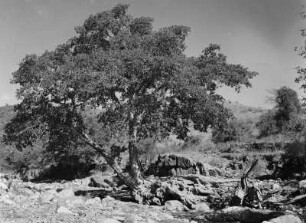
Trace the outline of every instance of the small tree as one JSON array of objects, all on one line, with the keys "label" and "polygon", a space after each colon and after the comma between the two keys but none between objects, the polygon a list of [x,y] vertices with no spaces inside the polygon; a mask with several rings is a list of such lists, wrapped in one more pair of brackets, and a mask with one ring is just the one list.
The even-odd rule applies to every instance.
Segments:
[{"label": "small tree", "polygon": [[259,122],[256,125],[259,131],[259,137],[263,137],[283,132],[283,131],[296,132],[302,131],[303,127],[303,123],[298,116],[301,110],[301,106],[298,97],[297,92],[285,86],[281,87],[281,88],[274,91],[273,97],[269,98],[276,104],[273,110],[270,110],[259,118]]},{"label": "small tree", "polygon": [[276,110],[275,119],[279,128],[281,128],[286,125],[289,121],[295,119],[298,114],[299,113],[300,113],[301,108],[297,93],[296,91],[287,87],[284,86],[277,90],[276,89],[275,98],[276,106]]},{"label": "small tree", "polygon": [[[40,55],[27,55],[20,64],[19,68],[13,75],[12,83],[20,85],[16,95],[22,102],[15,107],[17,114],[6,126],[4,139],[8,143],[13,143],[20,149],[32,144],[38,139],[43,139],[48,150],[73,148],[87,144],[100,153],[123,181],[133,190],[139,190],[139,186],[142,182],[138,162],[138,142],[149,138],[158,141],[165,138],[171,133],[182,139],[186,139],[191,122],[196,130],[206,131],[209,126],[221,126],[232,114],[224,107],[223,98],[215,92],[222,85],[234,87],[238,92],[242,86],[251,87],[249,80],[257,74],[239,65],[228,64],[224,55],[218,52],[221,47],[212,44],[198,57],[188,57],[184,54],[185,40],[190,30],[187,26],[171,26],[154,31],[152,27],[152,18],[143,17],[135,18],[127,14],[128,5],[117,5],[111,10],[92,15],[81,26],[76,28],[77,35],[54,50]],[[131,175],[126,175],[107,151],[117,140],[121,140],[123,145],[129,150]],[[90,120],[98,124],[89,126],[85,122],[84,110],[92,110],[95,117]],[[95,137],[90,130],[95,126],[103,130],[103,137]]]}]

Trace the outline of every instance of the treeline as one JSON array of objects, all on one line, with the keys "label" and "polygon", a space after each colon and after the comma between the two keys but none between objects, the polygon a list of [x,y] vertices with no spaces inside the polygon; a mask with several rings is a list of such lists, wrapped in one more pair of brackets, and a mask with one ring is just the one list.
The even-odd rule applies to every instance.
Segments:
[{"label": "treeline", "polygon": [[236,141],[247,142],[259,140],[263,140],[268,137],[272,138],[276,136],[289,138],[292,140],[297,140],[305,135],[306,117],[296,91],[285,86],[273,91],[273,96],[269,98],[274,105],[272,109],[261,111],[261,115],[257,118],[251,116],[247,118],[242,118],[238,116],[242,114],[236,114],[233,110],[234,117],[228,121],[224,127],[220,129],[213,128],[213,141],[217,143],[222,142]]}]

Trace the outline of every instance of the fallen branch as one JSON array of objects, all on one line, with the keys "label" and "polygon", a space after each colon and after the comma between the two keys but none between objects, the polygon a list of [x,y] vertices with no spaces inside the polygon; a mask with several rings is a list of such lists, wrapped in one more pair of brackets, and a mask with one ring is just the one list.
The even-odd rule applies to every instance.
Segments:
[{"label": "fallen branch", "polygon": [[215,184],[235,183],[240,182],[240,179],[224,179],[217,177],[209,177],[201,175],[195,174],[191,174],[193,175],[188,175],[176,177],[177,178],[182,178],[184,179],[193,181],[195,183],[199,183],[204,184],[204,185],[208,183],[212,184],[216,183]]},{"label": "fallen branch", "polygon": [[252,184],[249,182],[248,177],[252,170],[254,169],[258,162],[257,158],[252,164],[249,169],[245,172],[241,178],[240,183],[237,187],[231,202],[231,205],[240,205],[255,208],[262,208],[261,201],[262,203],[262,196],[260,190]]}]

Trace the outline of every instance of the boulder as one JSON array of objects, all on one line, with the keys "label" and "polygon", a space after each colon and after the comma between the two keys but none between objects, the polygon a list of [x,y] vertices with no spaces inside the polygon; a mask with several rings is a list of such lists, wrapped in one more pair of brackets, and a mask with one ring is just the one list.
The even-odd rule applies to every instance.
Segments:
[{"label": "boulder", "polygon": [[169,214],[164,212],[151,211],[148,213],[150,217],[149,216],[149,220],[160,222],[162,220],[171,220],[175,218],[173,216]]},{"label": "boulder", "polygon": [[124,223],[135,223],[142,222],[140,217],[136,215],[131,215],[127,217],[124,221]]},{"label": "boulder", "polygon": [[104,176],[101,174],[96,174],[90,178],[90,184],[89,182],[88,186],[93,187],[104,188],[102,189],[108,190],[112,190],[112,186],[109,185],[111,185],[115,186],[114,185],[109,178],[109,176]]},{"label": "boulder", "polygon": [[208,165],[210,164],[203,164],[199,162],[194,162],[187,158],[175,155],[166,155],[162,156],[159,156],[157,161],[154,163],[150,164],[149,168],[146,170],[145,174],[148,175],[153,175],[162,177],[165,176],[179,176],[193,174],[200,174],[206,176],[218,176],[222,174],[222,170],[221,172],[218,168]]},{"label": "boulder", "polygon": [[180,168],[185,169],[193,168],[194,166],[194,164],[188,159],[184,157],[178,157],[177,155],[176,160],[177,158],[177,162],[176,166]]},{"label": "boulder", "polygon": [[88,199],[85,203],[85,205],[101,205],[101,199],[98,197],[94,197],[96,198]]},{"label": "boulder", "polygon": [[247,223],[260,223],[264,221],[269,220],[273,218],[277,218],[280,216],[284,215],[284,213],[282,212],[276,212],[265,210],[260,210],[248,209],[250,210],[243,211],[240,216],[240,221]]},{"label": "boulder", "polygon": [[115,219],[109,218],[100,218],[99,220],[98,218],[96,222],[99,223],[121,223],[121,222]]},{"label": "boulder", "polygon": [[41,193],[39,197],[42,203],[51,203],[55,198],[57,192],[54,190],[51,190]]},{"label": "boulder", "polygon": [[219,176],[222,174],[220,170],[219,169],[208,164],[205,164],[198,162],[196,164],[197,171],[198,169],[199,174],[206,176],[210,176],[214,177]]},{"label": "boulder", "polygon": [[75,195],[74,191],[71,189],[63,189],[65,190],[61,190],[57,195],[60,199],[65,199],[74,197]]},{"label": "boulder", "polygon": [[299,182],[299,188],[302,193],[305,193],[306,191],[306,180],[303,180]]},{"label": "boulder", "polygon": [[74,213],[72,211],[67,208],[63,206],[61,206],[57,209],[57,213],[60,214],[67,214],[74,215]]},{"label": "boulder", "polygon": [[0,189],[3,190],[7,190],[8,188],[7,184],[3,182],[0,182]]},{"label": "boulder", "polygon": [[211,212],[211,210],[209,206],[205,203],[197,203],[199,204],[195,204],[194,207],[195,211],[206,212]]},{"label": "boulder", "polygon": [[183,211],[187,209],[180,201],[176,200],[170,200],[166,201],[164,205],[165,205],[165,209],[169,211],[171,211],[178,212]]},{"label": "boulder", "polygon": [[20,187],[18,191],[20,192],[20,193],[30,197],[34,195],[34,192],[28,188],[22,187],[21,188]]},{"label": "boulder", "polygon": [[9,205],[15,205],[16,203],[11,199],[9,194],[5,194],[7,195],[0,196],[0,202],[2,202]]},{"label": "boulder", "polygon": [[158,162],[157,166],[175,167],[177,166],[177,156],[175,155],[167,155],[163,156],[159,156],[158,159],[159,162]]},{"label": "boulder", "polygon": [[284,216],[279,216],[281,217],[274,218],[268,221],[263,221],[263,223],[302,223],[301,219],[299,217],[292,215],[282,215]]},{"label": "boulder", "polygon": [[276,182],[272,184],[272,191],[280,191],[282,188],[278,182]]},{"label": "boulder", "polygon": [[114,208],[116,201],[115,199],[109,196],[106,196],[105,198],[101,200],[101,207],[102,205],[103,209],[108,210],[112,210]]},{"label": "boulder", "polygon": [[71,199],[66,200],[65,204],[66,203],[68,207],[79,207],[84,205],[84,198],[79,196],[77,196],[72,199]]}]

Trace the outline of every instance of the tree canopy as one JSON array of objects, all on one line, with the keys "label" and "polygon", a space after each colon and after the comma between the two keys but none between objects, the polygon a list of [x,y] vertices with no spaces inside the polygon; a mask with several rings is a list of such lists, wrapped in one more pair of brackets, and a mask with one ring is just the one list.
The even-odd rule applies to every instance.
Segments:
[{"label": "tree canopy", "polygon": [[256,125],[259,131],[259,136],[263,137],[280,133],[285,133],[287,134],[292,131],[296,133],[302,131],[304,124],[304,122],[299,115],[301,111],[301,107],[297,92],[289,87],[284,86],[276,90],[274,90],[273,95],[270,99],[275,105],[273,110],[270,110],[266,113],[261,116],[259,121]]},{"label": "tree canopy", "polygon": [[[76,35],[52,51],[47,51],[41,55],[26,55],[20,64],[18,70],[13,73],[12,84],[18,84],[17,96],[22,102],[15,106],[16,116],[6,125],[4,138],[7,143],[13,143],[20,149],[31,144],[39,139],[43,139],[47,149],[54,150],[77,147],[81,141],[90,145],[102,154],[109,163],[113,165],[113,161],[104,148],[110,146],[110,142],[125,138],[126,146],[129,150],[132,164],[137,158],[137,152],[136,143],[143,139],[150,138],[157,140],[163,139],[170,134],[174,134],[181,139],[186,139],[191,123],[198,131],[206,131],[209,126],[217,126],[221,129],[232,114],[224,107],[223,97],[216,92],[219,87],[226,86],[233,87],[238,93],[242,86],[251,87],[250,81],[257,73],[251,72],[241,65],[228,63],[225,56],[220,52],[220,46],[213,44],[209,45],[198,57],[187,57],[184,53],[186,46],[185,41],[191,28],[180,25],[174,25],[157,30],[153,30],[153,19],[149,17],[143,17],[135,18],[127,13],[128,6],[120,4],[109,10],[89,16],[82,25],[76,28]],[[93,119],[97,127],[103,129],[103,137],[97,137],[89,131],[91,127],[85,121],[85,111],[93,111]]]},{"label": "tree canopy", "polygon": [[277,90],[276,91],[275,96],[276,108],[277,112],[276,115],[276,120],[280,122],[284,122],[288,121],[293,118],[299,113],[301,109],[300,102],[298,98],[297,92],[287,87],[284,86]]}]

